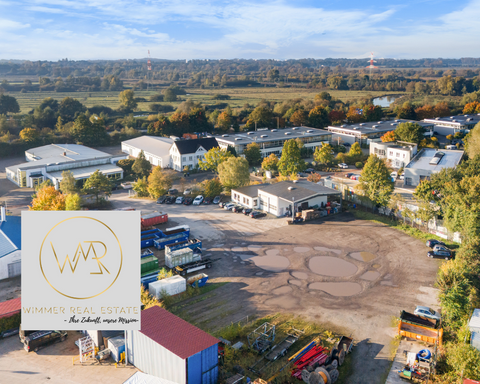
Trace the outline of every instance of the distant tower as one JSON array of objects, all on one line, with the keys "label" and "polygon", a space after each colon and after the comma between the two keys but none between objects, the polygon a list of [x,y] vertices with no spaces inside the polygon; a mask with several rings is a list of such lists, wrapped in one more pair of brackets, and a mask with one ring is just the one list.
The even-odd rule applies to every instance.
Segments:
[{"label": "distant tower", "polygon": [[150,51],[148,50],[147,70],[147,91],[149,87],[149,81],[151,70],[152,70],[151,61]]},{"label": "distant tower", "polygon": [[374,55],[372,51],[371,53],[371,57],[369,61],[370,65],[365,67],[370,69],[370,77],[372,73],[372,69],[377,68],[379,67],[373,65],[373,63],[377,62],[373,59],[374,57]]}]

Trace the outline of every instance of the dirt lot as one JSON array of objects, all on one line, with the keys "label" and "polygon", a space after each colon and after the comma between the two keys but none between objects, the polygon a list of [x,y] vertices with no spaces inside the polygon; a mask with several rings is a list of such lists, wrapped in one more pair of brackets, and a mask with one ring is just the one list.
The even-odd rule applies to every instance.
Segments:
[{"label": "dirt lot", "polygon": [[301,314],[310,319],[343,327],[353,335],[357,343],[354,352],[354,374],[346,381],[350,383],[384,383],[391,361],[391,344],[395,331],[391,325],[393,316],[398,316],[401,309],[413,309],[415,305],[427,305],[437,308],[436,291],[433,287],[439,262],[427,258],[424,244],[402,233],[374,223],[356,220],[348,213],[320,222],[312,222],[289,227],[283,219],[266,219],[254,220],[241,214],[231,213],[214,206],[159,205],[147,200],[129,199],[124,192],[114,194],[111,199],[115,207],[130,206],[146,210],[161,210],[167,212],[170,218],[168,225],[187,224],[191,226],[191,236],[203,239],[206,255],[221,258],[208,273],[213,280],[232,282],[208,294],[206,299],[193,298],[190,303],[182,303],[182,317],[207,330],[214,330],[249,315],[261,316],[279,311]]}]

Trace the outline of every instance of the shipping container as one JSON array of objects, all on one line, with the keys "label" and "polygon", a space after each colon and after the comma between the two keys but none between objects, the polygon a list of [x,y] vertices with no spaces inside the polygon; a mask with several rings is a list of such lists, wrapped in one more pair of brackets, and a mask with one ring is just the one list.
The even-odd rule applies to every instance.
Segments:
[{"label": "shipping container", "polygon": [[112,358],[117,362],[119,362],[121,353],[125,352],[125,340],[124,336],[117,336],[115,337],[109,338],[107,343],[108,345],[108,349],[110,349]]},{"label": "shipping container", "polygon": [[165,250],[166,254],[168,254],[173,251],[176,250],[184,248],[189,248],[193,250],[196,249],[200,249],[201,251],[202,245],[202,241],[198,239],[191,239],[189,240],[188,240],[165,246]]},{"label": "shipping container", "polygon": [[172,269],[176,267],[201,260],[201,255],[196,253],[190,248],[183,248],[181,249],[175,250],[169,253],[170,254],[165,254],[165,264],[168,268]]},{"label": "shipping container", "polygon": [[186,291],[186,280],[182,277],[177,275],[168,278],[153,282],[149,284],[149,291],[151,295],[159,299],[165,294],[170,296],[178,294]]},{"label": "shipping container", "polygon": [[154,240],[154,244],[155,248],[160,249],[158,250],[164,249],[166,245],[182,242],[188,240],[189,234],[189,232],[181,232],[164,238],[160,238],[156,240]]},{"label": "shipping container", "polygon": [[165,229],[167,230],[162,231],[163,235],[163,237],[167,237],[177,233],[184,232],[190,232],[190,229],[188,225],[183,225],[175,227]]},{"label": "shipping container", "polygon": [[153,213],[143,214],[141,216],[141,222],[142,228],[160,224],[162,223],[166,223],[168,220],[168,216],[166,213],[152,212]]},{"label": "shipping container", "polygon": [[146,374],[152,375],[179,384],[216,384],[218,380],[218,344],[219,340],[174,315],[162,308],[156,306],[142,311],[141,331],[127,331],[127,345],[128,361]]},{"label": "shipping container", "polygon": [[154,256],[151,256],[147,257],[141,258],[141,274],[147,273],[147,272],[155,270],[159,268],[158,259]]},{"label": "shipping container", "polygon": [[153,229],[141,231],[141,237],[149,235],[156,234],[160,236],[163,236],[160,234],[162,234],[161,230],[160,230],[157,228],[153,228]]}]

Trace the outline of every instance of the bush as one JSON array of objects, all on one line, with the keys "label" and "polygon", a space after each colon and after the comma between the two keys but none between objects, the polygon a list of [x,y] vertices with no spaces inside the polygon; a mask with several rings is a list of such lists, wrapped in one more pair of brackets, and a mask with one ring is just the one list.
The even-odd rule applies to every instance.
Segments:
[{"label": "bush", "polygon": [[3,332],[16,328],[20,326],[21,319],[21,315],[20,313],[9,317],[0,318],[0,334]]},{"label": "bush", "polygon": [[153,102],[163,102],[164,100],[164,96],[161,94],[155,94],[157,95],[153,95],[150,97],[150,101]]},{"label": "bush", "polygon": [[225,94],[217,94],[212,97],[212,100],[229,100],[230,98],[230,96]]},{"label": "bush", "polygon": [[364,164],[361,162],[356,162],[355,165],[356,168],[361,169],[363,168]]},{"label": "bush", "polygon": [[169,105],[155,104],[150,104],[149,107],[150,111],[160,113],[166,113],[174,111],[174,110],[173,106]]}]

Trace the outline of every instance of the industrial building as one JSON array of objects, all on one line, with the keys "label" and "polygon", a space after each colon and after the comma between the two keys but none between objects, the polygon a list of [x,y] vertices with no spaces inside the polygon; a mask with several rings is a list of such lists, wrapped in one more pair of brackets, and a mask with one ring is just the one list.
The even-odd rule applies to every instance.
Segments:
[{"label": "industrial building", "polygon": [[370,155],[375,155],[380,158],[387,159],[392,167],[398,169],[405,167],[417,153],[417,144],[412,143],[400,142],[384,142],[372,141],[370,144]]},{"label": "industrial building", "polygon": [[434,124],[434,132],[441,135],[447,135],[451,134],[453,135],[458,132],[462,132],[471,130],[474,126],[480,122],[480,114],[463,115],[444,117],[439,117],[432,119],[424,119],[424,122]]},{"label": "industrial building", "polygon": [[216,384],[218,379],[218,344],[219,340],[160,307],[155,306],[142,311],[140,331],[127,331],[126,346],[128,361],[143,372],[179,384]]},{"label": "industrial building", "polygon": [[440,150],[429,148],[425,148],[420,151],[417,154],[412,160],[404,169],[405,175],[404,180],[405,185],[414,186],[419,185],[422,180],[429,180],[431,175],[440,171],[445,168],[454,168],[460,163],[464,155],[464,151],[456,150]]},{"label": "industrial building", "polygon": [[332,141],[335,143],[341,144],[342,142],[351,144],[358,142],[361,144],[370,144],[371,140],[377,139],[384,135],[387,132],[395,130],[400,123],[414,123],[418,124],[424,128],[426,132],[426,136],[430,136],[433,131],[434,124],[429,122],[400,119],[395,120],[373,122],[369,122],[336,126],[328,126],[327,130],[333,134]]},{"label": "industrial building", "polygon": [[5,207],[0,207],[0,280],[21,275],[21,216],[6,216],[6,212]]},{"label": "industrial building", "polygon": [[292,127],[294,128],[274,129],[260,129],[256,131],[252,131],[233,134],[226,134],[219,136],[215,136],[220,148],[226,149],[230,146],[235,148],[236,154],[242,154],[248,144],[255,143],[259,145],[263,157],[267,157],[272,153],[280,157],[285,141],[298,138],[303,142],[305,148],[311,148],[320,147],[325,143],[329,143],[332,138],[332,134],[324,130],[320,129],[305,127]]},{"label": "industrial building", "polygon": [[6,168],[6,175],[9,180],[21,187],[26,187],[33,188],[47,179],[51,180],[57,190],[59,188],[63,171],[71,171],[76,180],[85,180],[98,169],[100,171],[109,178],[116,180],[123,179],[123,170],[115,164],[116,162],[127,157],[124,155],[113,155],[77,144],[51,144],[30,149],[25,152],[26,162]]},{"label": "industrial building", "polygon": [[256,185],[252,185],[236,188],[231,190],[232,201],[241,205],[248,208],[258,208],[258,189],[270,184],[258,184]]},{"label": "industrial building", "polygon": [[142,136],[122,142],[122,152],[136,158],[143,151],[146,159],[154,166],[159,166],[163,168],[171,168],[177,171],[182,171],[186,165],[191,170],[196,167],[199,160],[204,159],[205,153],[212,148],[219,147],[216,139],[212,137],[191,139],[169,138],[153,136]]},{"label": "industrial building", "polygon": [[164,137],[152,136],[141,136],[139,137],[124,141],[121,144],[121,151],[135,158],[143,151],[146,159],[154,166],[159,166],[163,168],[171,168],[170,153],[170,149],[174,141],[173,139]]}]

